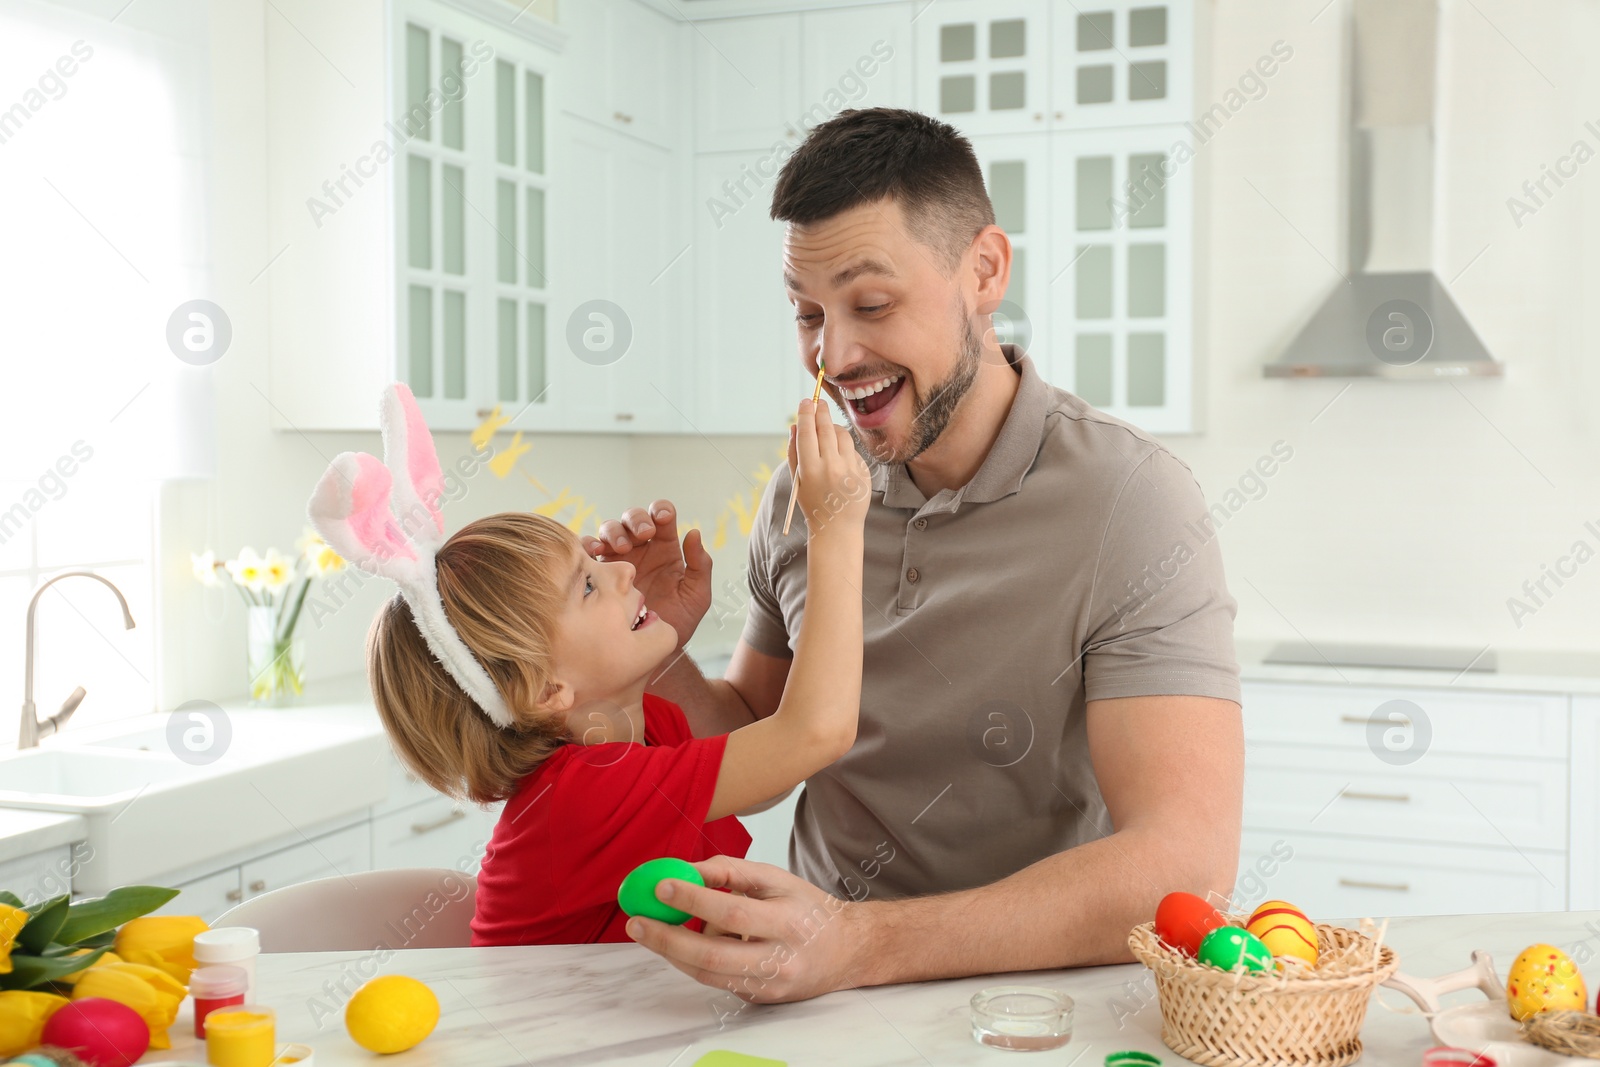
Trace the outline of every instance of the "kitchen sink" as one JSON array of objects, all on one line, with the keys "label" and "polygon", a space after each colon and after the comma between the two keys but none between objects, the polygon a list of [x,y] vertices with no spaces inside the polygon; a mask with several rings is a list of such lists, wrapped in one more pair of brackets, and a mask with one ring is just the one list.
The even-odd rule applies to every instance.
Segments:
[{"label": "kitchen sink", "polygon": [[288,709],[219,708],[205,742],[218,746],[214,756],[201,749],[192,754],[175,751],[169,738],[170,715],[146,715],[47,738],[43,745],[0,758],[0,806],[76,814],[87,822],[86,846],[75,860],[73,891],[94,895],[119,885],[142,883],[258,844],[303,834],[303,828],[359,812],[384,799],[388,791],[388,743],[369,705]]},{"label": "kitchen sink", "polygon": [[193,769],[171,757],[164,758],[143,754],[102,752],[62,748],[40,748],[0,761],[0,804],[54,810],[80,810],[150,788],[154,783],[191,777]]}]

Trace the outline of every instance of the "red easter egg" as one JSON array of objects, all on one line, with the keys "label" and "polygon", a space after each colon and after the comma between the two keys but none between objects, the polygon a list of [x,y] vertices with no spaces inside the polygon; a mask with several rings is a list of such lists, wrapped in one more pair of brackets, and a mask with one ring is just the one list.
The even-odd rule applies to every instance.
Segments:
[{"label": "red easter egg", "polygon": [[1174,892],[1166,895],[1160,902],[1156,911],[1154,927],[1159,938],[1166,943],[1189,957],[1197,956],[1200,943],[1207,933],[1227,923],[1220,912],[1202,898],[1186,892]]},{"label": "red easter egg", "polygon": [[62,1006],[46,1021],[41,1037],[42,1043],[68,1049],[95,1067],[130,1067],[146,1052],[150,1041],[150,1033],[147,1025],[137,1012],[122,1003],[104,997],[87,997]]}]

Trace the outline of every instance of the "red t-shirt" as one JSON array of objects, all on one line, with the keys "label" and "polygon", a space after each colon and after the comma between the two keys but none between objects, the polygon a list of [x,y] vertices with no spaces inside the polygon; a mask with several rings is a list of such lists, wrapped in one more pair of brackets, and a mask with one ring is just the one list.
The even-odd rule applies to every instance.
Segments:
[{"label": "red t-shirt", "polygon": [[[720,854],[744,857],[752,839],[733,815],[705,823],[726,745],[726,735],[693,738],[679,706],[646,693],[643,706],[645,744],[630,742],[562,746],[525,777],[503,808],[478,874],[472,945],[630,942],[624,929],[627,918],[615,899],[622,879],[645,860],[669,856],[695,862]],[[699,931],[702,921],[691,918],[686,928]]]}]

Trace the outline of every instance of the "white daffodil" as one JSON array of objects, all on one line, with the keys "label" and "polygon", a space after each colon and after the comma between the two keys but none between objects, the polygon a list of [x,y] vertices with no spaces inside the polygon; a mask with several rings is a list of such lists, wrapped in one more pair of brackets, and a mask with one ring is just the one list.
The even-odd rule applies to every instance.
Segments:
[{"label": "white daffodil", "polygon": [[221,582],[216,573],[216,568],[218,564],[214,551],[209,549],[200,554],[191,553],[191,560],[195,577],[204,585],[210,587],[220,586]]},{"label": "white daffodil", "polygon": [[244,547],[237,558],[226,562],[225,566],[235,583],[252,592],[260,592],[264,587],[265,577],[264,562],[252,547]]},{"label": "white daffodil", "polygon": [[320,578],[339,571],[345,567],[345,561],[332,547],[325,544],[317,546],[311,546],[307,551],[307,558],[316,576]]},{"label": "white daffodil", "polygon": [[285,556],[274,548],[269,548],[262,562],[263,588],[270,593],[278,594],[295,576],[295,560]]}]

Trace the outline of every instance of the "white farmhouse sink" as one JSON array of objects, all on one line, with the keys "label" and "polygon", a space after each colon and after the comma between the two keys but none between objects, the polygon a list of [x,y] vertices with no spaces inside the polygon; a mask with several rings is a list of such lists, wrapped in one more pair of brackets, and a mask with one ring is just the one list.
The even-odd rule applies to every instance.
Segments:
[{"label": "white farmhouse sink", "polygon": [[85,803],[91,806],[127,798],[159,782],[185,778],[188,766],[174,759],[128,753],[106,753],[56,748],[31,750],[0,761],[0,804],[49,810],[80,810]]},{"label": "white farmhouse sink", "polygon": [[227,710],[230,738],[220,756],[207,764],[181,760],[168,744],[167,715],[141,716],[105,727],[46,739],[42,746],[0,759],[0,806],[80,814],[88,824],[87,842],[74,853],[73,891],[99,895],[119,885],[138,883],[268,841],[302,834],[305,828],[366,809],[387,796],[388,744],[370,707],[363,713],[344,708]]}]

